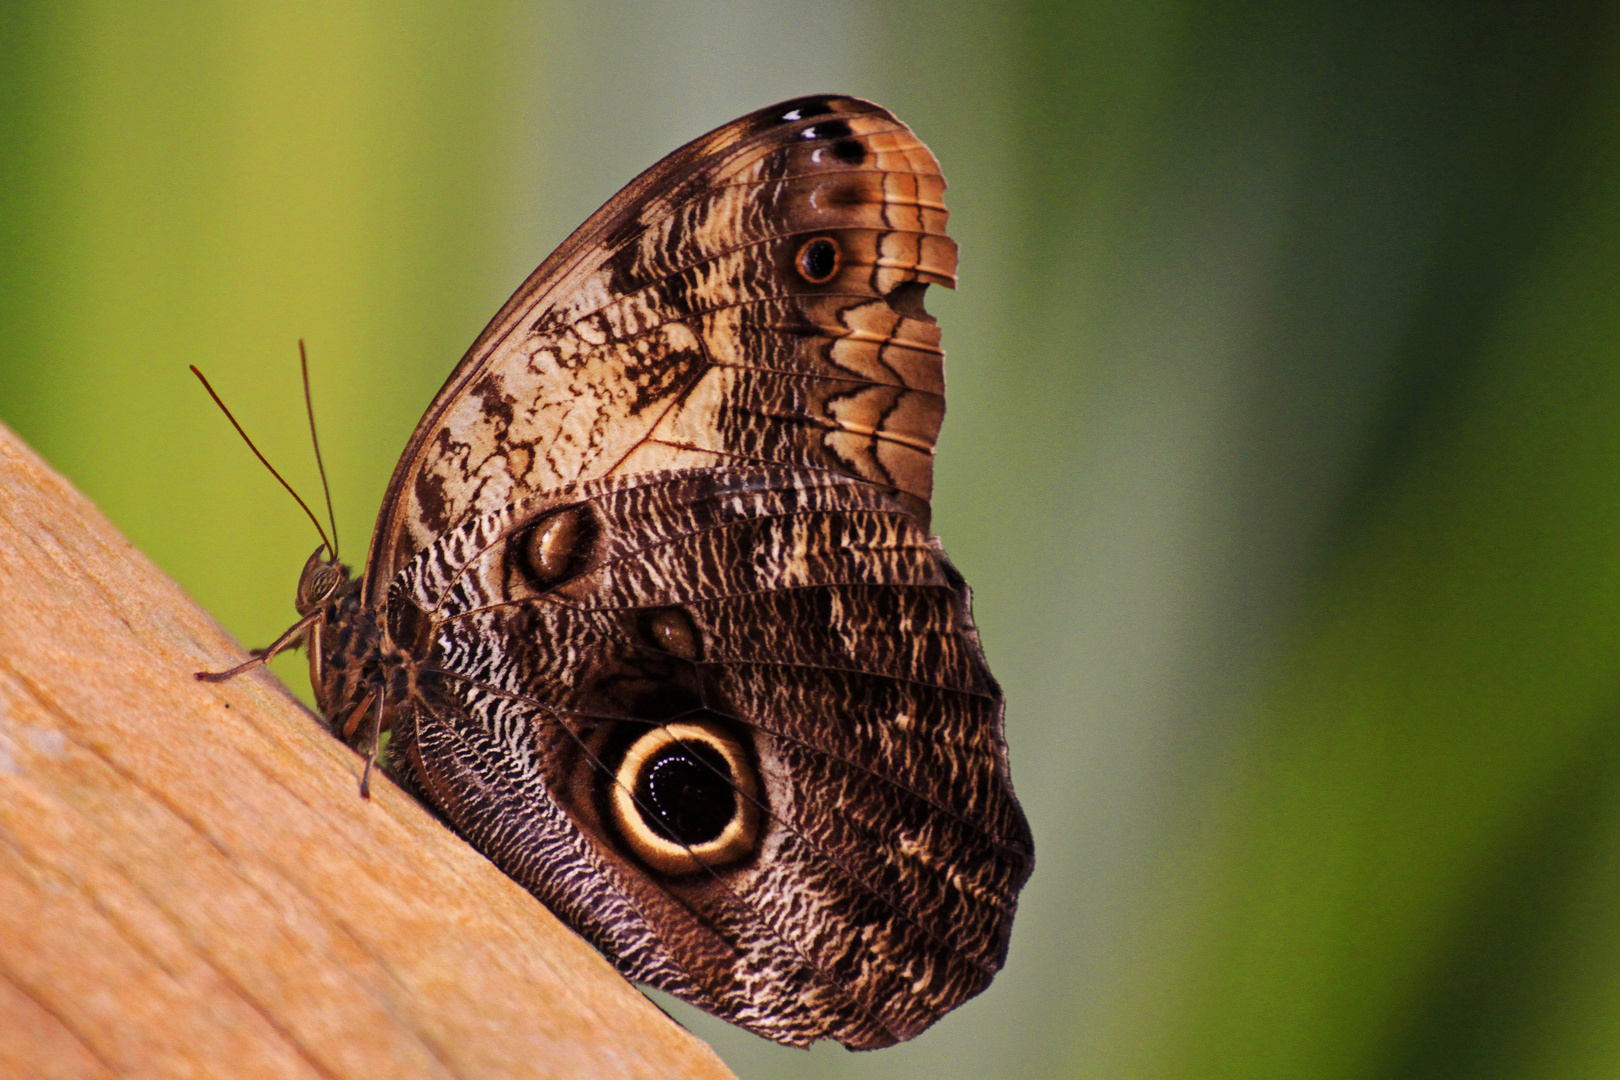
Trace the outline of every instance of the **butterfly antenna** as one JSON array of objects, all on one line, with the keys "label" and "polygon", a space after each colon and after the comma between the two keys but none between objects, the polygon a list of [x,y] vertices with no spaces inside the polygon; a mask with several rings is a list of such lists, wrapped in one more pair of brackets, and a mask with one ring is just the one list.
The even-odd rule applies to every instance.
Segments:
[{"label": "butterfly antenna", "polygon": [[189,365],[191,372],[195,375],[250,449],[269,472],[292,496],[314,525],[329,551],[335,551],[324,529],[306,504],[286,480],[275,470],[249,437],[206,378],[195,365]]},{"label": "butterfly antenna", "polygon": [[329,486],[320,449],[313,410],[306,349],[304,340],[300,338],[298,343],[300,355],[304,394],[313,447],[327,507],[332,539],[331,552],[334,560],[338,557],[338,534]]}]

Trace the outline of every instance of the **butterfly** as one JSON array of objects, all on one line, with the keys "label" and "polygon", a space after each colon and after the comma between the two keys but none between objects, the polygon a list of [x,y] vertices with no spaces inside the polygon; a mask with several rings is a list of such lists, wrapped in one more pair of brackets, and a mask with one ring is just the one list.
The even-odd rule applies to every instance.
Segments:
[{"label": "butterfly", "polygon": [[571,235],[514,293],[455,368],[416,429],[391,476],[361,577],[318,547],[297,583],[299,622],[263,654],[302,644],[324,723],[371,764],[386,730],[388,773],[607,956],[622,973],[778,1042],[877,1048],[910,1038],[987,985],[1005,960],[1018,893],[1033,868],[1033,837],[1010,785],[999,688],[985,663],[966,585],[929,529],[933,447],[944,415],[943,350],[922,298],[929,284],[954,286],[956,265],[937,160],[907,127],[874,103],[819,95],[758,110],[685,145],[634,180]]}]

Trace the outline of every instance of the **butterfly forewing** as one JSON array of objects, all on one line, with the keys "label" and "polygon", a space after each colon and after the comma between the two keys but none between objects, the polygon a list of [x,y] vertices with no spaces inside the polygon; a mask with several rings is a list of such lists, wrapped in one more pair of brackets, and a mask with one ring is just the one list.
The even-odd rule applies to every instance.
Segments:
[{"label": "butterfly forewing", "polygon": [[[956,246],[946,237],[938,162],[904,125],[870,103],[836,97],[752,114],[668,156],[590,219],[530,278],[457,367],[433,403],[394,473],[368,563],[366,596],[375,598],[398,566],[469,512],[601,476],[659,469],[771,462],[829,469],[896,489],[925,521],[931,487],[931,454],[944,408],[938,330],[915,297],[923,283],[955,284]],[[824,281],[801,273],[800,249],[817,238],[837,246],[837,266]]]},{"label": "butterfly forewing", "polygon": [[390,772],[596,945],[625,973],[782,1042],[883,1046],[912,1036],[988,983],[1004,959],[1017,895],[1032,866],[1032,841],[1008,779],[1000,691],[984,662],[965,586],[928,530],[933,448],[944,413],[943,352],[921,292],[956,279],[937,162],[908,129],[879,107],[850,98],[809,98],[758,111],[680,149],[637,179],[565,242],[504,307],[441,389],[398,464],[374,537],[363,593],[316,630],[328,653],[327,722],[359,746],[358,702],[379,702],[393,733]]}]

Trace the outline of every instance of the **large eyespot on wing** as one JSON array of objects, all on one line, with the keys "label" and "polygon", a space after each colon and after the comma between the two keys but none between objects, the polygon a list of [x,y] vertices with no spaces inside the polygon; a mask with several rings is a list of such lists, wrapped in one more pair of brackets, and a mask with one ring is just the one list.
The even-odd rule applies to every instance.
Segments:
[{"label": "large eyespot on wing", "polygon": [[764,804],[749,743],[712,717],[694,716],[679,722],[646,726],[624,725],[629,734],[595,777],[602,807],[601,815],[627,852],[657,874],[672,876],[696,875],[725,868],[756,855]]},{"label": "large eyespot on wing", "polygon": [[944,182],[935,159],[909,129],[880,107],[853,98],[826,96],[784,103],[749,115],[688,144],[645,172],[582,226],[515,293],[447,380],[395,468],[368,564],[368,598],[416,552],[469,515],[603,476],[676,468],[776,464],[848,475],[888,490],[926,524],[934,446],[943,412],[943,360],[938,327],[921,304],[927,284],[954,285],[957,250],[945,232]]}]

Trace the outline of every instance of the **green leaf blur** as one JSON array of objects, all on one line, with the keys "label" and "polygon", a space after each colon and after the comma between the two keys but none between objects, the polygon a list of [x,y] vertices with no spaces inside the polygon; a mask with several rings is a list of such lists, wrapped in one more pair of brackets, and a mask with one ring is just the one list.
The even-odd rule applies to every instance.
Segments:
[{"label": "green leaf blur", "polygon": [[[0,414],[247,645],[284,629],[314,530],[252,459],[185,370],[202,367],[267,454],[314,504],[319,497],[298,395],[296,340],[306,338],[345,556],[359,560],[391,465],[429,397],[486,319],[548,249],[636,172],[685,140],[746,110],[799,93],[834,89],[879,99],[919,131],[944,163],[962,259],[961,290],[930,299],[950,347],[951,411],[940,450],[935,523],[970,582],[991,662],[1006,686],[1014,775],[1036,833],[1038,857],[1005,971],[992,988],[910,1045],[869,1055],[786,1051],[673,1005],[745,1077],[1576,1078],[1620,1070],[1620,32],[1617,3],[1397,2],[796,3],[194,3],[13,3],[0,7]],[[306,680],[295,657],[276,668],[301,693]]]}]

